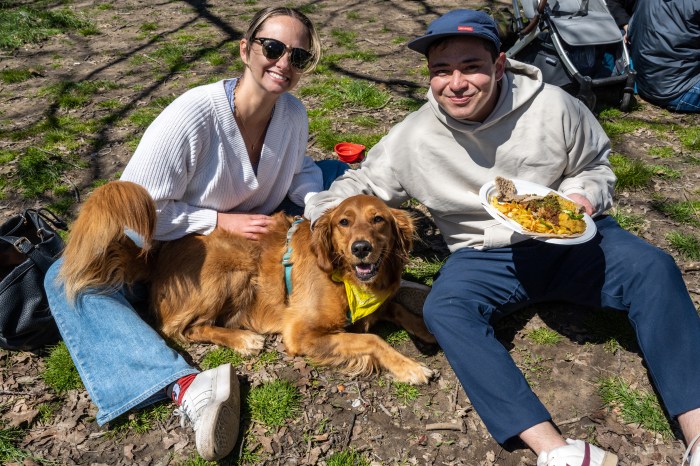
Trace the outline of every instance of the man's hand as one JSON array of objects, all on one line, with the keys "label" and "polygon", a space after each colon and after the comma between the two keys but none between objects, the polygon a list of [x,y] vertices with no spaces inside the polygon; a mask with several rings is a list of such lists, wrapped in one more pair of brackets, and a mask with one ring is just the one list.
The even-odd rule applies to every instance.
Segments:
[{"label": "man's hand", "polygon": [[217,217],[217,227],[239,234],[251,240],[258,240],[260,236],[268,232],[269,227],[273,224],[273,220],[270,216],[259,214],[227,213],[218,212]]},{"label": "man's hand", "polygon": [[593,207],[589,200],[584,196],[576,193],[570,194],[566,196],[576,203],[584,207],[584,211],[589,215],[592,215],[594,211]]}]

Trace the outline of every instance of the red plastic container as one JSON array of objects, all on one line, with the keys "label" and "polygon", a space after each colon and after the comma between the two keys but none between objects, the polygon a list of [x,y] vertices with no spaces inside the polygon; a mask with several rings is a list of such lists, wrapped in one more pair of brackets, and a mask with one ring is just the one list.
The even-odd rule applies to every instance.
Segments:
[{"label": "red plastic container", "polygon": [[364,159],[365,155],[365,151],[366,147],[364,145],[348,142],[342,142],[334,145],[334,150],[340,160],[347,163],[359,163]]}]

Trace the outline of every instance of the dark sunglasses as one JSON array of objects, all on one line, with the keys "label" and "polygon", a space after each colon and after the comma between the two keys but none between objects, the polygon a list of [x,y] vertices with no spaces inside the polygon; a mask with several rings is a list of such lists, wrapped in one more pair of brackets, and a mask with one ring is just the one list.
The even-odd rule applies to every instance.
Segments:
[{"label": "dark sunglasses", "polygon": [[304,49],[300,48],[295,48],[289,47],[279,40],[268,38],[257,37],[251,40],[260,43],[262,47],[262,51],[265,58],[272,60],[276,60],[283,56],[286,50],[290,52],[290,61],[293,66],[300,70],[306,69],[309,65],[313,57],[311,53]]}]

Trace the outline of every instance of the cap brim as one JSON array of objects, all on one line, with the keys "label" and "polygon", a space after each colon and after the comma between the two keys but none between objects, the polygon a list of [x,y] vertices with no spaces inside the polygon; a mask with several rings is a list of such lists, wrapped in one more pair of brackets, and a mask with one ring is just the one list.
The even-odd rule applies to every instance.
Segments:
[{"label": "cap brim", "polygon": [[464,36],[477,37],[487,40],[489,42],[493,43],[493,39],[490,37],[485,35],[465,32],[459,33],[451,32],[449,33],[426,35],[413,40],[407,44],[408,48],[427,56],[428,48],[436,41],[443,38],[450,37]]}]

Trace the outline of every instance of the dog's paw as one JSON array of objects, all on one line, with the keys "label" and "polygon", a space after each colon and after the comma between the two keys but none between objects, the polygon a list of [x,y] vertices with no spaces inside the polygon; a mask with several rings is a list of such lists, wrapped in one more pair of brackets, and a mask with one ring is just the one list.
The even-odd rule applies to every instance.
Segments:
[{"label": "dog's paw", "polygon": [[413,362],[412,366],[406,365],[404,366],[400,374],[396,373],[394,375],[395,380],[413,385],[418,385],[427,384],[429,380],[435,376],[435,372],[426,366],[417,362]]},{"label": "dog's paw", "polygon": [[235,349],[243,356],[256,355],[260,353],[264,347],[265,341],[265,336],[260,334],[248,331],[243,335],[241,335],[240,341],[240,345]]}]

